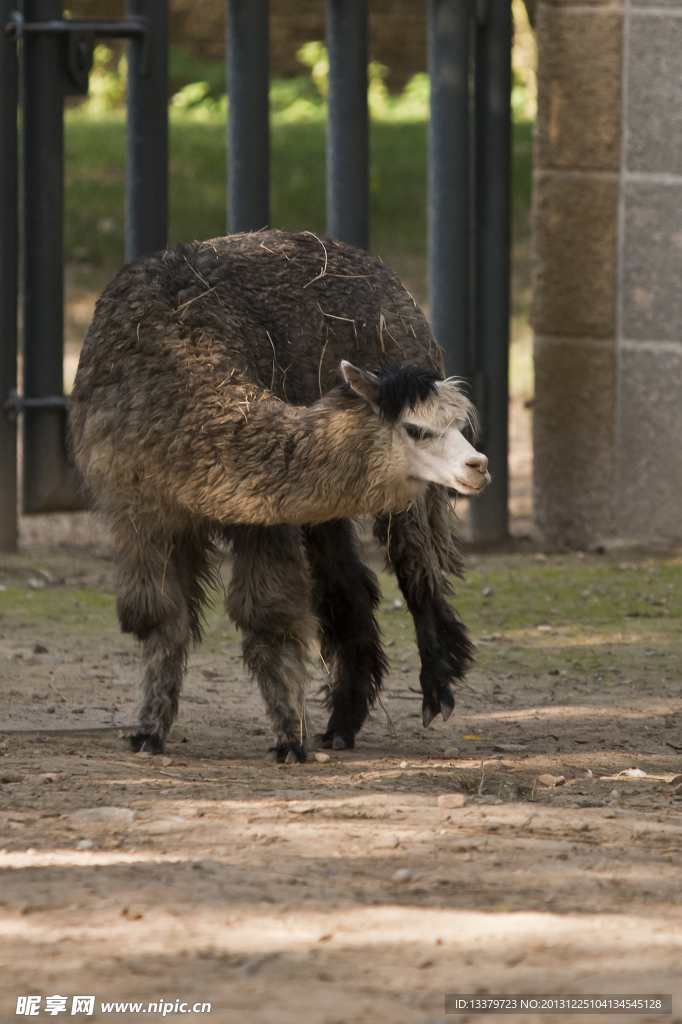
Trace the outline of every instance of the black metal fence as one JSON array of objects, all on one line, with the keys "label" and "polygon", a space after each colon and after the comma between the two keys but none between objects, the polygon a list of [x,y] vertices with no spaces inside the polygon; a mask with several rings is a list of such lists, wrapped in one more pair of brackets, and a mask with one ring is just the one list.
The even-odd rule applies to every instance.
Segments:
[{"label": "black metal fence", "polygon": [[[63,19],[60,0],[0,0],[0,298],[0,550],[15,550],[17,537],[17,420],[23,424],[22,508],[25,513],[61,511],[82,507],[71,481],[65,449],[66,402],[63,390],[63,96],[86,91],[95,38],[128,39],[128,106],[126,172],[126,260],[164,247],[167,241],[168,173],[167,66],[168,0],[127,0],[126,18],[118,21]],[[468,380],[482,419],[482,447],[490,459],[493,481],[483,497],[472,503],[471,524],[475,539],[495,540],[507,534],[507,458],[511,132],[511,0],[428,0],[428,60],[431,83],[431,116],[429,129],[428,252],[431,322],[445,354],[447,371]],[[369,236],[369,130],[367,100],[368,0],[325,0],[329,65],[327,152],[327,231],[345,241],[367,249]],[[227,0],[228,176],[228,231],[258,230],[269,223],[268,0]],[[23,379],[20,393],[17,387],[17,328],[20,237],[23,305]],[[21,230],[19,216],[17,105],[21,108],[22,176]]]}]

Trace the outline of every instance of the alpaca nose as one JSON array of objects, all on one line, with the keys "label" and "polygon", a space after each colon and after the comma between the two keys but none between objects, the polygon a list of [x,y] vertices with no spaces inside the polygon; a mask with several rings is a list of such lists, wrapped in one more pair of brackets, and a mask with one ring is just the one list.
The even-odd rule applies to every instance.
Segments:
[{"label": "alpaca nose", "polygon": [[486,473],[488,464],[488,460],[486,456],[479,453],[477,453],[466,460],[466,465],[476,470],[482,474]]}]

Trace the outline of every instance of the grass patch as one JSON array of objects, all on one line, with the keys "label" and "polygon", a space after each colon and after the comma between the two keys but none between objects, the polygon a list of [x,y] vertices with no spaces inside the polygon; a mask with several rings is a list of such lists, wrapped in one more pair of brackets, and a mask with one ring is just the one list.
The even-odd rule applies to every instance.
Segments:
[{"label": "grass patch", "polygon": [[[85,260],[115,269],[123,260],[123,226],[125,122],[123,114],[115,111],[92,117],[73,110],[66,115],[66,207],[65,244],[66,258]],[[426,224],[426,122],[373,122],[371,130],[371,232],[373,250],[425,252]],[[170,215],[169,238],[170,244],[221,235],[226,231],[225,198],[225,132],[223,123],[172,117],[170,131]],[[323,231],[325,226],[324,176],[325,122],[310,122],[273,125],[271,149],[271,179],[272,225],[281,229]],[[526,260],[531,179],[532,125],[524,122],[514,125],[513,223],[516,262]]]}]

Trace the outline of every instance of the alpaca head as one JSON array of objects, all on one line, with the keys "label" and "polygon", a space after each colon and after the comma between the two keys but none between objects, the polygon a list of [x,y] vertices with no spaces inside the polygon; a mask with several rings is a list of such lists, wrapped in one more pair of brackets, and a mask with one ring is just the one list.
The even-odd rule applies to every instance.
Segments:
[{"label": "alpaca head", "polygon": [[392,431],[391,442],[392,461],[399,462],[406,480],[417,484],[435,483],[469,496],[480,493],[490,481],[486,456],[476,451],[462,433],[466,425],[475,425],[475,410],[454,379],[439,380],[436,375],[412,366],[363,370],[343,360],[341,369],[346,381],[354,391],[367,402],[383,425]]}]

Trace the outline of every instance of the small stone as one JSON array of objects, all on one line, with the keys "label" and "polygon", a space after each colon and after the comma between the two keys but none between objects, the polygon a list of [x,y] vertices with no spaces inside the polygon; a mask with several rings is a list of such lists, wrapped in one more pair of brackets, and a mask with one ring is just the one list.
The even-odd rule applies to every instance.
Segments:
[{"label": "small stone", "polygon": [[50,714],[55,713],[56,709],[55,706],[48,706],[46,710],[48,714]]},{"label": "small stone", "polygon": [[27,580],[27,588],[31,590],[39,590],[47,588],[47,581],[39,579],[32,577]]},{"label": "small stone", "polygon": [[318,763],[323,764],[329,763],[331,758],[329,754],[321,752],[316,752],[314,756],[314,760]]},{"label": "small stone", "polygon": [[403,607],[404,603],[401,599],[397,598],[393,600],[393,606],[394,608],[399,609]]},{"label": "small stone", "polygon": [[504,753],[518,753],[527,751],[527,745],[510,743],[494,743],[494,750]]},{"label": "small stone", "polygon": [[75,708],[71,710],[72,715],[73,714],[83,714],[85,710],[83,707],[79,707],[81,708]]},{"label": "small stone", "polygon": [[203,667],[202,672],[203,676],[207,679],[213,679],[217,676],[217,672],[215,669],[208,667]]},{"label": "small stone", "polygon": [[6,784],[13,783],[18,783],[23,781],[23,776],[15,772],[7,771],[0,774],[0,783]]},{"label": "small stone", "polygon": [[408,767],[408,763],[406,761],[402,761],[399,766],[401,770],[402,769],[406,769]]},{"label": "small stone", "polygon": [[58,778],[58,774],[53,772],[47,772],[39,775],[38,780],[44,783],[49,784],[54,783]]},{"label": "small stone", "polygon": [[437,801],[437,805],[442,808],[449,809],[462,808],[466,803],[466,796],[462,793],[449,793],[438,796]]},{"label": "small stone", "polygon": [[186,737],[178,728],[172,728],[166,739],[166,743],[177,744],[184,743],[188,742]]},{"label": "small stone", "polygon": [[165,767],[171,766],[172,762],[172,758],[167,756],[165,756],[161,758],[161,765]]},{"label": "small stone", "polygon": [[638,768],[630,768],[625,770],[618,773],[619,777],[636,778],[643,778],[647,777],[647,773],[643,770]]},{"label": "small stone", "polygon": [[76,850],[82,851],[94,849],[94,842],[90,840],[85,839],[80,841],[76,845]]},{"label": "small stone", "polygon": [[48,652],[47,647],[40,643],[36,643],[33,647],[33,654],[47,654]]},{"label": "small stone", "polygon": [[493,591],[492,587],[488,586],[486,586],[483,590],[481,595],[485,598],[491,597],[493,595]]},{"label": "small stone", "polygon": [[298,759],[293,751],[289,750],[285,758],[284,763],[289,765],[298,763]]},{"label": "small stone", "polygon": [[490,759],[481,762],[481,767],[485,769],[493,769],[502,767],[500,760],[496,759]]},{"label": "small stone", "polygon": [[555,668],[549,670],[548,674],[552,676],[558,676],[559,674],[559,669]]},{"label": "small stone", "polygon": [[565,776],[554,776],[550,774],[544,774],[539,776],[538,777],[538,781],[545,786],[552,788],[565,784]]},{"label": "small stone", "polygon": [[395,849],[399,847],[400,841],[398,837],[390,835],[378,838],[374,845],[374,849]]},{"label": "small stone", "polygon": [[616,811],[611,809],[612,810],[606,810],[603,815],[604,818],[608,818],[610,819],[618,817]]},{"label": "small stone", "polygon": [[538,632],[545,634],[552,634],[554,631],[553,626],[546,624],[536,626]]},{"label": "small stone", "polygon": [[403,868],[395,871],[392,876],[391,880],[396,883],[405,883],[410,881],[411,877],[411,873],[407,868]]},{"label": "small stone", "polygon": [[460,752],[458,747],[450,746],[444,750],[443,754],[444,758],[449,759],[453,759],[458,757]]},{"label": "small stone", "polygon": [[434,964],[434,960],[428,956],[424,956],[417,960],[415,966],[419,969],[426,969],[432,967]]}]

